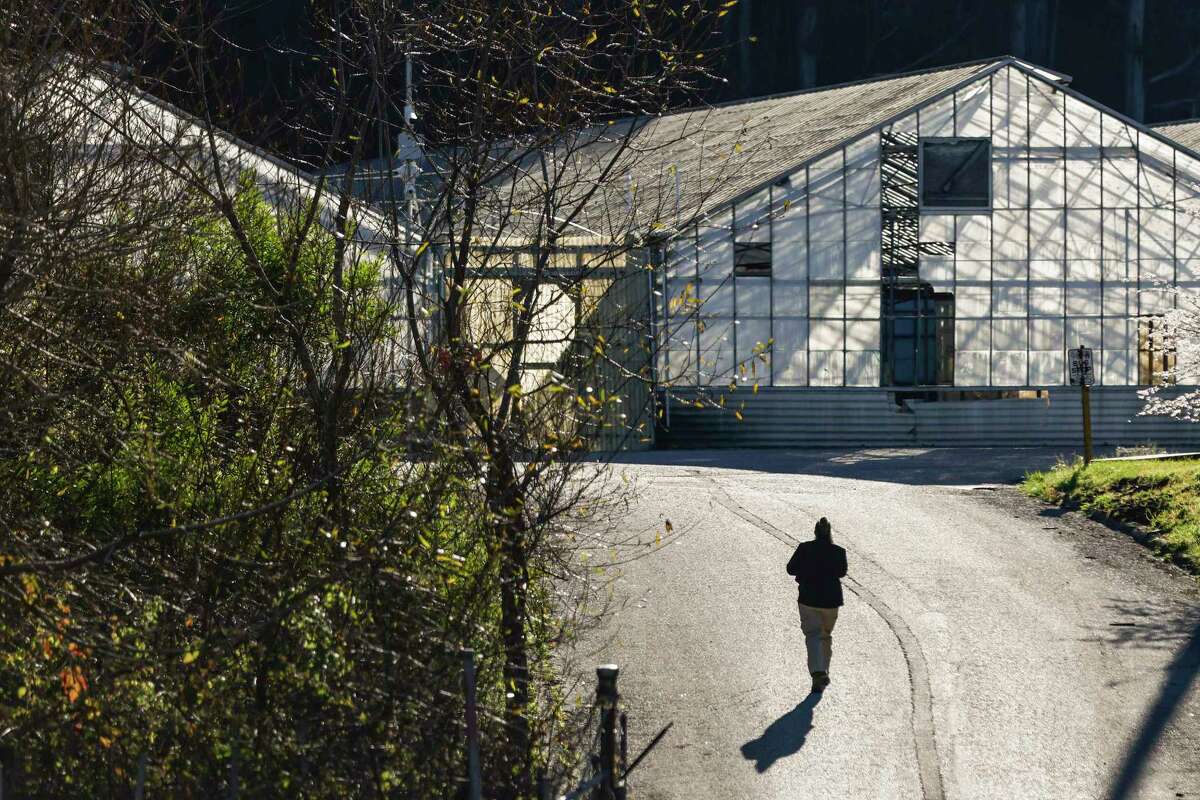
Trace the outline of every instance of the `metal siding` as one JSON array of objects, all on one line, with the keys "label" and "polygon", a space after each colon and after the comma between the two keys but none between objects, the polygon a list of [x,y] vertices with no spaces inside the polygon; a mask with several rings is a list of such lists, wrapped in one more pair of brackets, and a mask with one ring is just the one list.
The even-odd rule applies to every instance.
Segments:
[{"label": "metal siding", "polygon": [[[791,447],[878,446],[1059,446],[1079,449],[1082,445],[1081,411],[1078,389],[1051,389],[1049,399],[1012,399],[947,402],[907,401],[902,411],[884,390],[761,389],[757,394],[738,392],[725,395],[726,408],[694,408],[695,392],[673,392],[669,428],[660,424],[658,443],[665,447]],[[1143,404],[1133,387],[1092,387],[1093,434],[1096,446],[1132,445],[1150,443],[1166,447],[1200,447],[1200,426],[1162,417],[1136,416]],[[744,419],[738,422],[733,409],[740,409]]]}]

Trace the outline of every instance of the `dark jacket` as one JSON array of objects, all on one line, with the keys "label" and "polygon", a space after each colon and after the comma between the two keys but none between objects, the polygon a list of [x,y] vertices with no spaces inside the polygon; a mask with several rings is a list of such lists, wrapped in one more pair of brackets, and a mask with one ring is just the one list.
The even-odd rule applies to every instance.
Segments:
[{"label": "dark jacket", "polygon": [[836,545],[818,540],[813,540],[800,543],[787,564],[787,572],[795,577],[799,590],[799,603],[820,608],[835,608],[843,605],[843,594],[839,579],[847,574],[846,554],[844,549]]}]

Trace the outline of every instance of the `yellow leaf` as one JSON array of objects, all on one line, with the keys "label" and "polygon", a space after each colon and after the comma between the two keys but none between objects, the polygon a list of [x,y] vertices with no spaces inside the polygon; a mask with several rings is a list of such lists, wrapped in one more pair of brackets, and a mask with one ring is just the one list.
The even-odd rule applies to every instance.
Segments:
[{"label": "yellow leaf", "polygon": [[597,32],[592,30],[584,43],[584,46],[589,46],[597,40],[598,36]]},{"label": "yellow leaf", "polygon": [[182,663],[186,665],[194,662],[199,656],[199,650],[192,650],[184,653],[182,660]]},{"label": "yellow leaf", "polygon": [[111,747],[112,743],[111,739],[105,736],[99,736],[99,742],[103,748],[107,749]]}]

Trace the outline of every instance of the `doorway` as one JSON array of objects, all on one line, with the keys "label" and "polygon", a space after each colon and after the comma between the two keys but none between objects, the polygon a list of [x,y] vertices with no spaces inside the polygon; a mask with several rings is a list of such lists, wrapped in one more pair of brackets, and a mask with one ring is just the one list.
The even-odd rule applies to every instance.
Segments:
[{"label": "doorway", "polygon": [[927,283],[905,285],[885,284],[883,288],[882,338],[883,364],[880,383],[885,386],[953,386],[954,360],[954,297],[952,293],[938,293]]}]

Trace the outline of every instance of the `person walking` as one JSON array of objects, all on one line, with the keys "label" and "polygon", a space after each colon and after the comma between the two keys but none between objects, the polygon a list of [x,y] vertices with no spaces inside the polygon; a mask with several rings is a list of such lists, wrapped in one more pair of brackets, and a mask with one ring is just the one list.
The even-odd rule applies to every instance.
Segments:
[{"label": "person walking", "polygon": [[824,516],[815,524],[815,539],[799,544],[786,566],[788,574],[794,576],[798,587],[798,607],[806,645],[808,666],[812,679],[812,692],[822,692],[830,682],[828,674],[832,649],[832,634],[843,599],[840,579],[847,574],[846,550],[832,543],[831,525]]}]

